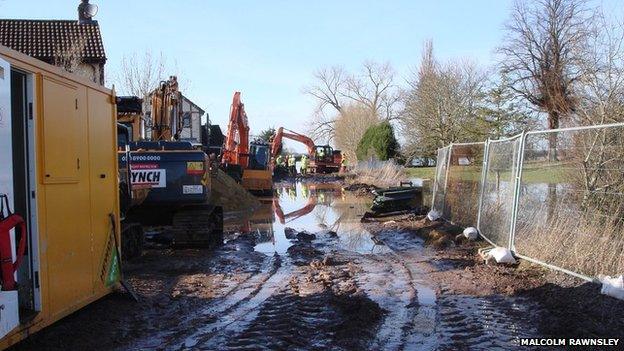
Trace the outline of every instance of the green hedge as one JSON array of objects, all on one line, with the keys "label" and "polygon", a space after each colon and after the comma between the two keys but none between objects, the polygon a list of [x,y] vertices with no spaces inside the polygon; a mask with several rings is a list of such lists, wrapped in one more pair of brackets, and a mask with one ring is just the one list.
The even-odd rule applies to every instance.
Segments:
[{"label": "green hedge", "polygon": [[375,157],[379,160],[387,160],[396,156],[399,148],[399,144],[394,134],[394,130],[391,124],[387,121],[368,128],[359,143],[356,152],[358,160],[365,160],[371,157]]}]

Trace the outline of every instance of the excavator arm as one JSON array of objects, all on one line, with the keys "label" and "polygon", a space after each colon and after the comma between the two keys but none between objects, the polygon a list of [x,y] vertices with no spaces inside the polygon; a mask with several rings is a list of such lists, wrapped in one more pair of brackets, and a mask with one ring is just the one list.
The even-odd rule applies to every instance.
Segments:
[{"label": "excavator arm", "polygon": [[176,76],[172,76],[169,80],[160,82],[159,86],[151,95],[151,113],[152,135],[152,140],[158,141],[163,140],[168,141],[172,139],[177,139],[182,129],[182,119],[181,117],[182,111],[180,107],[181,101],[180,93]]},{"label": "excavator arm", "polygon": [[249,152],[249,132],[248,119],[244,108],[244,104],[241,101],[241,92],[235,92],[231,108],[227,132],[225,138],[222,160],[223,163],[239,165],[245,168],[248,166]]},{"label": "excavator arm", "polygon": [[[282,142],[283,138],[291,139],[292,140],[297,141],[306,145],[309,156],[313,156],[315,152],[315,145],[314,141],[310,138],[306,136],[290,130],[280,127],[277,131],[273,140],[272,145],[271,153],[272,157],[276,157],[280,153],[282,146]],[[285,129],[288,132],[284,132]]]}]

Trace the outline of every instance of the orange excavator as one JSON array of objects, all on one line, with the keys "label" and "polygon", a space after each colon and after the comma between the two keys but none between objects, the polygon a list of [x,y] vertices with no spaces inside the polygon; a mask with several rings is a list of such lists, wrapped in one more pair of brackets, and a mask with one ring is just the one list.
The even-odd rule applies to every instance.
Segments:
[{"label": "orange excavator", "polygon": [[329,145],[316,145],[311,138],[302,134],[280,127],[275,134],[272,141],[271,154],[274,159],[281,151],[283,138],[290,139],[302,143],[307,147],[307,151],[310,158],[310,173],[332,173],[340,171],[342,160],[342,154],[340,150],[335,150]]},{"label": "orange excavator", "polygon": [[223,168],[229,175],[242,184],[242,186],[251,192],[263,194],[272,192],[273,187],[272,176],[272,171],[270,165],[270,149],[269,144],[256,141],[250,142],[249,137],[249,130],[248,118],[245,110],[244,105],[241,101],[241,92],[235,92],[231,108],[229,121],[224,143],[221,160]]}]

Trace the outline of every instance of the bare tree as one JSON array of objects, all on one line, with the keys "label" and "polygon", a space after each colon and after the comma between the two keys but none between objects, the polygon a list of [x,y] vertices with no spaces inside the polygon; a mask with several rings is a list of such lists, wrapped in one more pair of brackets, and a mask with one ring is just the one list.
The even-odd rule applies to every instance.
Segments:
[{"label": "bare tree", "polygon": [[143,55],[139,56],[136,52],[129,56],[123,56],[121,64],[121,70],[117,79],[120,85],[122,93],[137,96],[146,100],[150,93],[157,88],[160,82],[165,79],[166,60],[161,52],[158,56],[154,56],[151,51],[146,51]]},{"label": "bare tree", "polygon": [[[590,32],[588,27],[592,13],[585,5],[584,0],[539,0],[529,5],[525,2],[517,1],[514,5],[511,18],[506,27],[505,44],[498,49],[502,57],[500,63],[503,73],[510,77],[510,87],[539,110],[547,114],[548,128],[553,129],[559,128],[561,118],[569,116],[578,107],[578,100],[574,90],[575,84],[583,75],[583,64],[585,49]],[[556,159],[556,134],[550,140],[551,159]]]},{"label": "bare tree", "polygon": [[348,73],[341,67],[337,66],[321,68],[314,73],[314,83],[303,88],[303,93],[311,96],[318,102],[311,125],[313,136],[332,139],[335,133],[335,125],[342,112],[343,108],[346,104],[352,104],[359,105],[369,110],[371,115],[381,119],[388,120],[397,119],[401,111],[399,107],[402,101],[399,88],[395,83],[395,73],[390,64],[368,61],[363,63],[361,72],[354,74]]},{"label": "bare tree", "polygon": [[[579,102],[576,116],[579,125],[590,125],[620,122],[624,121],[624,20],[620,18],[609,19],[605,14],[598,12],[594,18],[590,39],[587,44],[587,53],[582,75],[577,84]],[[621,128],[607,128],[575,134],[570,142],[574,151],[569,157],[576,163],[582,172],[576,172],[570,176],[583,195],[582,208],[596,211],[621,218],[624,211],[624,203],[621,195],[624,191],[624,179],[621,175],[624,168],[624,142],[621,136]]]},{"label": "bare tree", "polygon": [[523,131],[537,129],[539,121],[539,114],[529,107],[527,102],[516,94],[509,86],[509,79],[503,74],[501,74],[492,81],[487,93],[484,106],[477,124],[473,126],[474,134],[481,135],[480,141],[486,138],[497,139],[518,134]]},{"label": "bare tree", "polygon": [[[314,137],[328,139],[333,137],[335,130],[335,122],[342,109],[347,76],[343,68],[339,66],[323,67],[314,72],[313,75],[315,82],[310,85],[303,88],[303,93],[311,96],[316,100],[317,104],[311,124],[311,131]],[[330,111],[326,111],[329,106]]]},{"label": "bare tree", "polygon": [[356,149],[362,137],[368,128],[380,122],[379,118],[370,113],[370,110],[361,104],[352,104],[345,105],[342,109],[342,113],[337,118],[335,125],[335,138],[336,146],[340,148],[348,160],[356,160]]},{"label": "bare tree", "polygon": [[410,81],[410,87],[405,97],[405,106],[401,120],[401,124],[406,141],[405,152],[407,156],[416,157],[435,158],[436,150],[452,142],[469,141],[479,138],[480,131],[478,122],[486,92],[486,72],[470,61],[464,60],[456,60],[443,64],[439,63],[434,56],[432,42],[425,43],[419,70]]},{"label": "bare tree", "polygon": [[389,63],[378,63],[371,61],[365,61],[362,66],[362,70],[359,74],[349,76],[346,81],[346,90],[343,94],[345,97],[368,108],[371,114],[383,120],[392,120],[398,118],[398,112],[397,108],[400,101],[400,91],[395,83],[395,72]]},{"label": "bare tree", "polygon": [[74,38],[65,45],[56,46],[53,52],[53,61],[54,65],[62,68],[71,73],[86,73],[80,71],[84,60],[84,49],[87,42],[86,38],[79,36],[80,37]]},{"label": "bare tree", "polygon": [[594,17],[593,25],[590,38],[586,46],[586,59],[582,62],[583,68],[583,74],[576,85],[578,90],[579,102],[575,117],[577,118],[576,123],[582,125],[604,124],[624,121],[624,19],[618,18],[608,19],[604,13],[598,12]]},{"label": "bare tree", "polygon": [[317,100],[319,109],[323,109],[327,106],[333,107],[336,111],[340,112],[342,108],[342,98],[343,98],[346,85],[347,75],[342,67],[338,66],[328,67],[330,68],[325,67],[314,72],[313,76],[316,82],[311,85],[304,88],[303,93],[313,96]]}]

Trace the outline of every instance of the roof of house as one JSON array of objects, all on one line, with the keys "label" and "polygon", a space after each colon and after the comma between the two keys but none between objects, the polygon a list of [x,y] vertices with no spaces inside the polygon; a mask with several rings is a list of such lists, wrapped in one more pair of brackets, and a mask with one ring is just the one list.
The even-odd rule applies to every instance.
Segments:
[{"label": "roof of house", "polygon": [[98,23],[94,21],[87,23],[80,23],[74,20],[31,20],[9,19],[0,19],[0,44],[44,61],[52,61],[57,54],[66,50],[74,43],[85,40],[83,58],[87,62],[106,61],[106,58],[101,33]]},{"label": "roof of house", "polygon": [[204,110],[196,104],[183,94],[180,95],[182,95],[182,99],[188,102],[192,109],[193,107],[199,111],[196,112],[199,112],[200,116],[204,114],[205,112],[205,110]]}]

